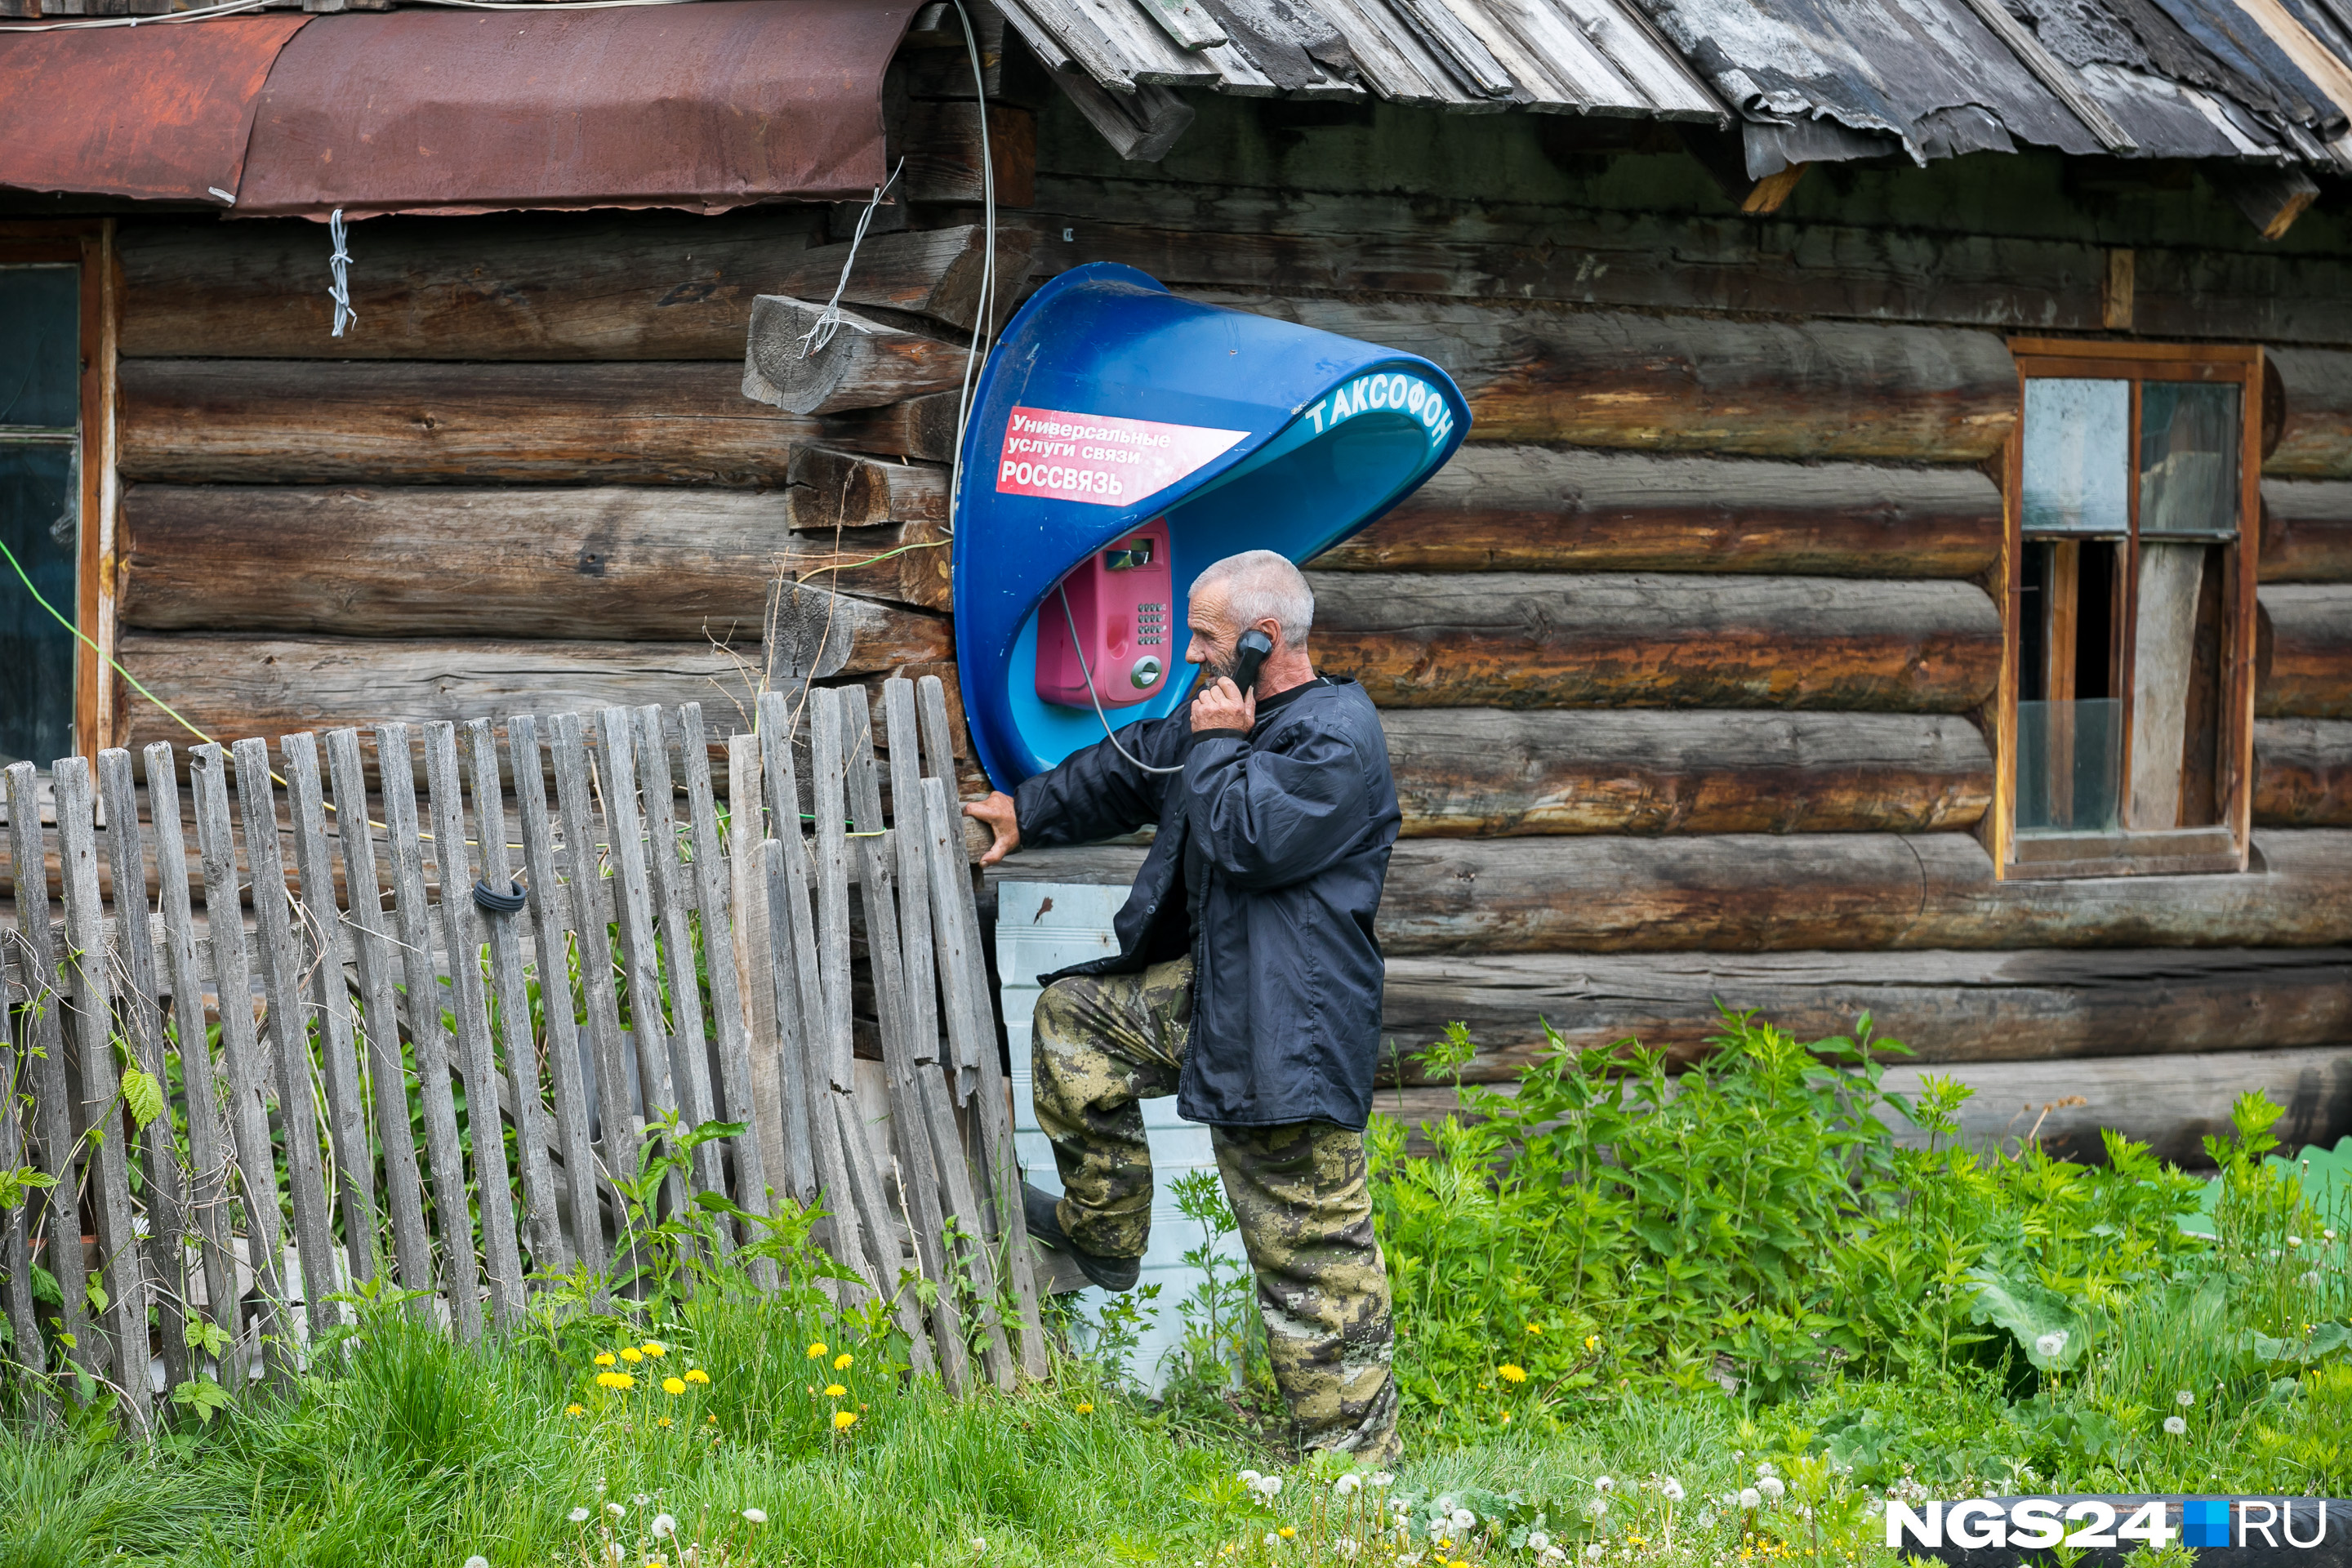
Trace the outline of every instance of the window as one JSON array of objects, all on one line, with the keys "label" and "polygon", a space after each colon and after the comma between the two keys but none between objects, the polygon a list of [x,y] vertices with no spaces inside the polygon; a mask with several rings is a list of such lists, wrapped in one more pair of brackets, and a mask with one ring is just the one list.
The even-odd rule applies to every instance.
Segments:
[{"label": "window", "polygon": [[[105,508],[107,385],[112,367],[102,308],[107,232],[101,225],[0,226],[0,542],[15,563],[0,557],[0,765],[28,759],[45,769],[58,757],[98,748],[104,681],[75,631],[103,640],[112,604],[98,568],[111,549]],[[42,606],[43,598],[74,626],[68,628]]]},{"label": "window", "polygon": [[2000,716],[2001,770],[1995,820],[1997,857],[2006,878],[2235,871],[2246,865],[2254,601],[2262,373],[2261,351],[2027,340],[2012,343],[2022,379],[2022,420],[2009,454],[2010,535],[2005,557],[2007,644]]}]

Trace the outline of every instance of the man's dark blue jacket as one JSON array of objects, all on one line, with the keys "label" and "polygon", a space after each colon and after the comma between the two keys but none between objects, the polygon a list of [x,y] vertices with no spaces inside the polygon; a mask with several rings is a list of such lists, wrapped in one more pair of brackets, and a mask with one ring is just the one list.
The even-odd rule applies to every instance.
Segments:
[{"label": "man's dark blue jacket", "polygon": [[1101,742],[1021,784],[1015,797],[1022,845],[1045,847],[1088,842],[1157,824],[1157,836],[1115,928],[1122,952],[1064,973],[1131,973],[1190,951],[1194,963],[1191,1037],[1179,1084],[1179,1112],[1209,1124],[1264,1126],[1321,1120],[1360,1131],[1369,1117],[1379,1047],[1384,966],[1373,925],[1401,818],[1383,732],[1372,703],[1353,680],[1320,679],[1269,699],[1251,731],[1191,731],[1189,711],[1122,728],[1119,740],[1145,763],[1183,766],[1181,773],[1148,774]]}]

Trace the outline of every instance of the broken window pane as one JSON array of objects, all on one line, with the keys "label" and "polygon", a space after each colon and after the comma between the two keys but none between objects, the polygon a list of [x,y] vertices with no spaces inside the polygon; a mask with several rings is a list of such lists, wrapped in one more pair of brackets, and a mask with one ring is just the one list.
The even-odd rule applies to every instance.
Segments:
[{"label": "broken window pane", "polygon": [[2018,832],[2110,832],[2117,826],[2123,703],[2116,698],[2070,701],[2019,701],[2018,706],[2018,775],[2016,825]]},{"label": "broken window pane", "polygon": [[2025,382],[2022,521],[2026,531],[2122,535],[2129,528],[2129,382],[2119,379],[2031,378]]}]

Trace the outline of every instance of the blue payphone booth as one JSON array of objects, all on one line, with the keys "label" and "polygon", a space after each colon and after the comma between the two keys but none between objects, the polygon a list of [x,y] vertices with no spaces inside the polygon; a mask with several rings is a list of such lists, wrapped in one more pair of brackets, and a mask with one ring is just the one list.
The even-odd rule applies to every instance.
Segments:
[{"label": "blue payphone booth", "polygon": [[953,573],[955,625],[963,700],[985,770],[1005,790],[1122,725],[1170,713],[1189,698],[1192,672],[1184,665],[1186,599],[1192,581],[1212,562],[1247,549],[1272,549],[1303,562],[1373,521],[1444,465],[1464,438],[1470,417],[1461,393],[1439,367],[1418,356],[1276,320],[1181,299],[1132,268],[1095,263],[1055,277],[1016,314],[982,376],[960,454]]}]

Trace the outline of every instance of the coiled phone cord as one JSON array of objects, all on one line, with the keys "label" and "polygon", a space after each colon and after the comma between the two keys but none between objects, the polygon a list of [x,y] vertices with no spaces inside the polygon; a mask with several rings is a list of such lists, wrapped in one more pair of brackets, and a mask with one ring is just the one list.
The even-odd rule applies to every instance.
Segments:
[{"label": "coiled phone cord", "polygon": [[1154,774],[1172,774],[1183,772],[1182,764],[1163,767],[1148,764],[1129,752],[1119,741],[1105,712],[1083,648],[1083,639],[1079,637],[1075,616],[1067,604],[1066,591],[1062,584],[1056,583],[1055,592],[1064,611],[1066,624],[1096,711],[1108,740],[1120,755],[1142,772]]}]

